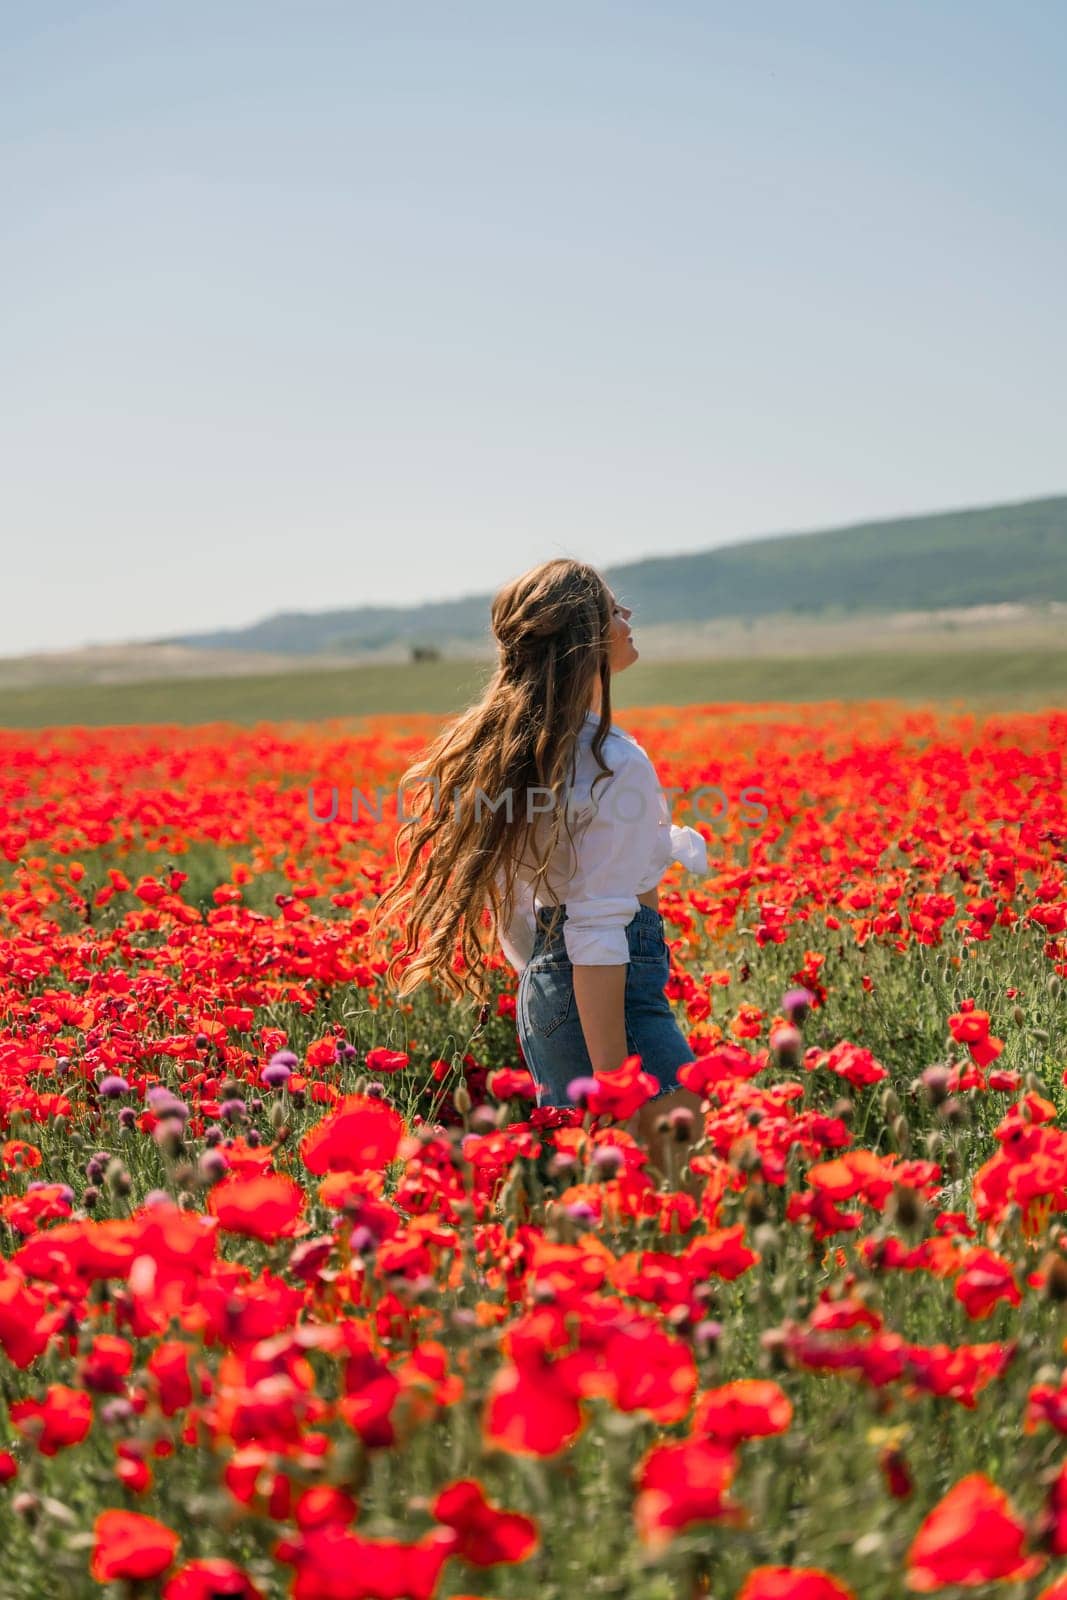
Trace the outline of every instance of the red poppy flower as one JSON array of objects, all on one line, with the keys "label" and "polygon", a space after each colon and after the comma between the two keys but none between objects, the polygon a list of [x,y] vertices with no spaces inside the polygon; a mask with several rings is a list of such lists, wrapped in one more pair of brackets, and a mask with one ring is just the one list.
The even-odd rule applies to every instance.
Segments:
[{"label": "red poppy flower", "polygon": [[121,1510],[106,1510],[98,1515],[94,1527],[95,1540],[90,1566],[91,1577],[102,1583],[120,1580],[138,1581],[151,1579],[161,1575],[171,1565],[180,1543],[179,1535],[151,1517]]},{"label": "red poppy flower", "polygon": [[949,1017],[948,1022],[954,1040],[967,1045],[973,1060],[979,1066],[985,1066],[997,1058],[1004,1048],[1003,1040],[989,1035],[990,1018],[988,1013],[974,1008],[966,1013],[960,1012]]},{"label": "red poppy flower", "polygon": [[1005,1579],[1020,1580],[1033,1576],[1045,1564],[1045,1556],[1026,1557],[1023,1550],[1026,1528],[1015,1514],[1005,1493],[981,1473],[972,1473],[955,1484],[926,1517],[913,1540],[906,1559],[908,1587],[921,1593],[952,1585],[975,1586]]},{"label": "red poppy flower", "polygon": [[103,1334],[95,1337],[89,1350],[80,1363],[81,1376],[86,1388],[98,1393],[121,1394],[125,1391],[127,1377],[133,1366],[133,1349],[126,1340],[118,1336]]},{"label": "red poppy flower", "polygon": [[292,1600],[432,1600],[444,1565],[453,1551],[455,1537],[451,1530],[434,1530],[413,1544],[365,1538],[334,1526],[326,1526],[281,1543],[276,1552],[279,1559],[295,1567],[296,1573],[291,1590]]},{"label": "red poppy flower", "polygon": [[778,1384],[770,1380],[742,1379],[708,1391],[699,1398],[691,1429],[693,1436],[709,1438],[727,1446],[733,1446],[745,1439],[777,1434],[788,1430],[793,1416],[793,1405]]},{"label": "red poppy flower", "polygon": [[168,1580],[163,1591],[163,1600],[263,1600],[262,1593],[242,1570],[226,1559],[192,1561],[185,1565]]},{"label": "red poppy flower", "polygon": [[135,1494],[145,1494],[152,1484],[152,1470],[141,1454],[142,1446],[132,1441],[119,1441],[116,1445],[116,1476],[126,1489]]},{"label": "red poppy flower", "polygon": [[366,1068],[373,1076],[398,1072],[409,1064],[409,1057],[405,1052],[393,1051],[383,1047],[375,1047],[366,1053]]},{"label": "red poppy flower", "polygon": [[332,1171],[357,1171],[363,1168],[380,1170],[395,1158],[404,1128],[403,1118],[390,1105],[368,1096],[350,1095],[344,1097],[335,1108],[303,1137],[300,1148],[305,1165],[310,1172],[320,1176]]},{"label": "red poppy flower", "polygon": [[20,1369],[25,1369],[45,1348],[65,1318],[63,1311],[50,1309],[48,1302],[34,1289],[29,1286],[22,1271],[13,1264],[0,1259],[0,1348],[11,1362]]},{"label": "red poppy flower", "polygon": [[148,1359],[147,1368],[156,1385],[160,1407],[164,1415],[170,1417],[189,1405],[194,1397],[189,1365],[189,1348],[179,1341],[163,1341],[153,1349]]},{"label": "red poppy flower", "polygon": [[491,1380],[483,1418],[483,1436],[487,1445],[517,1454],[546,1458],[555,1455],[576,1439],[584,1426],[583,1413],[572,1387],[547,1358],[531,1356],[520,1365],[504,1364]]},{"label": "red poppy flower", "polygon": [[480,1484],[474,1479],[456,1481],[440,1492],[431,1504],[431,1514],[440,1522],[455,1530],[457,1537],[454,1554],[471,1565],[483,1566],[524,1561],[536,1548],[539,1541],[537,1523],[521,1513],[499,1510],[487,1501]]},{"label": "red poppy flower", "polygon": [[725,1496],[737,1469],[735,1452],[717,1443],[700,1440],[687,1440],[656,1445],[648,1450],[636,1468],[637,1492],[634,1504],[634,1517],[638,1538],[651,1549],[662,1549],[681,1530],[694,1523],[712,1521],[744,1522],[744,1510]]},{"label": "red poppy flower", "polygon": [[27,1437],[36,1440],[36,1447],[42,1455],[53,1456],[61,1449],[80,1443],[87,1436],[92,1424],[93,1412],[91,1395],[61,1384],[53,1384],[47,1390],[43,1401],[31,1399],[10,1403],[9,1414],[12,1423]]},{"label": "red poppy flower", "polygon": [[502,1101],[512,1098],[536,1099],[537,1087],[531,1075],[527,1070],[515,1068],[501,1068],[488,1074],[486,1084],[489,1093],[495,1098]]},{"label": "red poppy flower", "polygon": [[337,1526],[346,1526],[353,1521],[358,1513],[358,1502],[346,1491],[333,1485],[314,1485],[302,1491],[293,1507],[293,1515],[298,1527],[304,1531],[330,1524]]},{"label": "red poppy flower", "polygon": [[295,1232],[298,1219],[306,1203],[305,1191],[291,1178],[282,1173],[260,1176],[232,1176],[224,1179],[211,1189],[207,1198],[207,1208],[225,1231],[265,1241],[290,1236]]},{"label": "red poppy flower", "polygon": [[822,1569],[779,1566],[760,1566],[749,1572],[735,1600],[856,1600],[853,1590]]},{"label": "red poppy flower", "polygon": [[626,1058],[617,1069],[594,1073],[597,1090],[588,1097],[587,1106],[590,1113],[607,1117],[614,1121],[625,1121],[658,1092],[661,1086],[653,1076],[643,1071],[640,1056],[634,1055]]},{"label": "red poppy flower", "polygon": [[980,1320],[988,1316],[998,1301],[1005,1299],[1013,1306],[1021,1304],[1021,1296],[1010,1263],[992,1251],[979,1248],[968,1253],[964,1260],[965,1269],[955,1281],[955,1298],[961,1302],[970,1318]]}]

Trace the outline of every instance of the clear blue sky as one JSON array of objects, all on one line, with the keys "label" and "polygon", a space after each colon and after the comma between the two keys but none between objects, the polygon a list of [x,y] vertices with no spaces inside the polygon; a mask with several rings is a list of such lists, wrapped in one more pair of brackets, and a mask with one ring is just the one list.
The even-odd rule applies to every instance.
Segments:
[{"label": "clear blue sky", "polygon": [[895,513],[981,504],[1067,491],[1067,18],[1063,4],[932,0],[728,0],[454,0],[285,0],[25,0],[0,12],[0,272],[3,276],[4,654],[251,622],[278,610],[399,602],[489,590],[537,561],[565,552],[602,564]]}]

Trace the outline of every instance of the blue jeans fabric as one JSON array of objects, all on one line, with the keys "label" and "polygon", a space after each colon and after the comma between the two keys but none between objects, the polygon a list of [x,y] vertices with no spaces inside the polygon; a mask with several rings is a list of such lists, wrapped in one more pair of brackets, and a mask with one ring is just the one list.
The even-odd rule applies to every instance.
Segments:
[{"label": "blue jeans fabric", "polygon": [[[538,1088],[538,1105],[573,1107],[567,1095],[567,1085],[575,1078],[592,1076],[593,1068],[584,1037],[573,987],[573,968],[566,951],[563,933],[566,907],[550,941],[545,935],[552,909],[543,907],[536,910],[536,932],[532,955],[519,980],[516,1011],[517,1029],[526,1064]],[[662,1095],[678,1087],[677,1068],[695,1059],[664,992],[669,975],[669,958],[661,913],[642,904],[626,928],[629,956],[626,972],[624,1011],[628,1052],[641,1056],[642,1069],[658,1079]]]}]

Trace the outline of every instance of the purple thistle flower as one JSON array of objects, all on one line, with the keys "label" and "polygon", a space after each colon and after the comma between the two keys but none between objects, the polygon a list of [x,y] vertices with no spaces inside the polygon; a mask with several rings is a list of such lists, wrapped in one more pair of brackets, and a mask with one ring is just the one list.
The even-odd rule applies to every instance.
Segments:
[{"label": "purple thistle flower", "polygon": [[568,1084],[566,1091],[568,1098],[576,1104],[584,1104],[589,1098],[597,1093],[600,1087],[595,1077],[587,1076],[573,1078]]},{"label": "purple thistle flower", "polygon": [[158,1117],[173,1116],[185,1119],[190,1115],[186,1103],[164,1085],[156,1085],[149,1089],[146,1096],[147,1103],[151,1111]]},{"label": "purple thistle flower", "polygon": [[271,1088],[282,1088],[287,1084],[292,1074],[292,1069],[286,1061],[282,1060],[280,1054],[273,1057],[260,1073],[261,1081]]},{"label": "purple thistle flower", "polygon": [[625,1161],[624,1153],[618,1146],[610,1145],[599,1145],[593,1153],[590,1164],[599,1175],[609,1178],[614,1177],[623,1166]]},{"label": "purple thistle flower", "polygon": [[815,1000],[814,994],[805,987],[797,987],[786,991],[782,1001],[782,1009],[790,1022],[795,1025],[801,1022]]},{"label": "purple thistle flower", "polygon": [[130,1085],[126,1079],[116,1074],[108,1074],[100,1082],[98,1086],[98,1092],[104,1099],[116,1099],[130,1091]]},{"label": "purple thistle flower", "polygon": [[202,1178],[208,1182],[218,1181],[225,1173],[227,1169],[227,1162],[221,1151],[217,1149],[202,1151],[198,1161],[198,1170]]}]

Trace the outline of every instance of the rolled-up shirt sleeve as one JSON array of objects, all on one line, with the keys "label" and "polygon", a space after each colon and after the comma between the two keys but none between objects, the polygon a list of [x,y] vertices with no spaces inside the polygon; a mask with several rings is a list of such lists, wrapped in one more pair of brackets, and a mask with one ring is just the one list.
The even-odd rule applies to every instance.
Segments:
[{"label": "rolled-up shirt sleeve", "polygon": [[626,928],[640,907],[635,887],[657,842],[665,800],[652,765],[642,752],[636,758],[616,757],[612,751],[613,775],[595,783],[591,807],[576,817],[574,831],[579,867],[575,892],[565,894],[567,915],[563,930],[566,952],[573,965],[628,965],[629,949]]},{"label": "rolled-up shirt sleeve", "polygon": [[708,863],[707,842],[699,832],[691,826],[672,824],[670,830],[672,859],[680,863],[688,871],[706,877],[708,873]]}]

